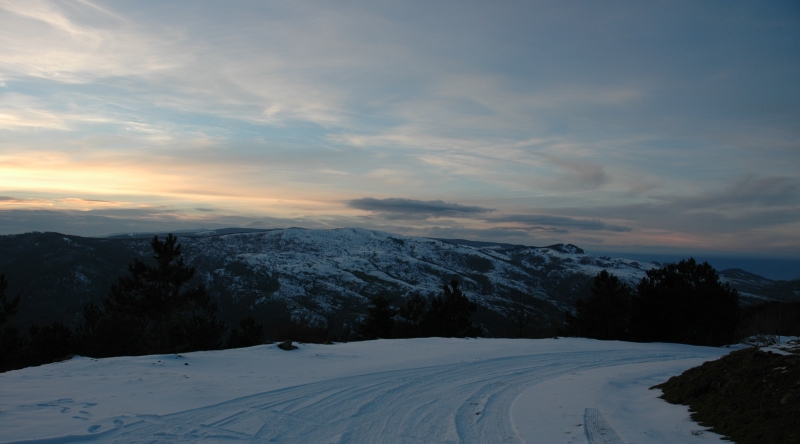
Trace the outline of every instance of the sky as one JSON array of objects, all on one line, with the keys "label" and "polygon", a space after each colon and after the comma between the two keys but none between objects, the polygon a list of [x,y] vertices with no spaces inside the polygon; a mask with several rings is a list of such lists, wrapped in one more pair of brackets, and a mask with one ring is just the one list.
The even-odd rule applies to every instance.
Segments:
[{"label": "sky", "polygon": [[42,230],[90,236],[135,232],[232,227],[275,228],[295,226],[310,228],[362,227],[409,235],[541,245],[571,242],[589,251],[748,256],[800,259],[800,3],[794,1],[656,1],[652,2],[474,1],[84,1],[0,0],[0,235]]}]

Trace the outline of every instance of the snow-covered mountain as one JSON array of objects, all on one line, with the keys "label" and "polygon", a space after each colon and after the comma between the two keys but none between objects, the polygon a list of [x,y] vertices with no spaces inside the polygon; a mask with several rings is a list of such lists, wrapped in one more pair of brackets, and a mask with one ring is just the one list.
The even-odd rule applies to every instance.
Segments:
[{"label": "snow-covered mountain", "polygon": [[[547,324],[563,318],[563,311],[588,291],[592,276],[605,268],[632,284],[655,264],[640,264],[634,261],[588,255],[574,245],[556,245],[541,247],[410,237],[363,229],[311,230],[291,228],[241,232],[230,230],[179,233],[179,238],[187,262],[196,267],[198,279],[205,283],[219,303],[225,318],[233,326],[247,313],[266,320],[288,315],[319,320],[335,328],[351,323],[365,312],[371,296],[382,294],[396,299],[399,305],[405,297],[415,294],[427,295],[440,292],[444,283],[457,278],[467,296],[479,304],[478,321],[491,329],[493,325],[501,325],[513,301],[526,305]],[[19,292],[26,301],[19,312],[31,311],[74,324],[85,302],[102,299],[118,276],[128,273],[126,266],[135,257],[146,258],[152,255],[149,244],[152,235],[121,236],[103,239],[60,235],[56,233],[31,233],[22,235],[0,237],[0,272],[5,273],[14,288],[9,289],[12,293]]]},{"label": "snow-covered mountain", "polygon": [[719,272],[720,280],[729,284],[740,292],[740,299],[746,303],[755,304],[774,300],[787,302],[800,300],[800,279],[795,279],[787,281],[774,281],[752,273],[739,269],[727,269]]},{"label": "snow-covered mountain", "polygon": [[[187,263],[196,267],[198,279],[205,283],[217,301],[229,325],[236,325],[241,317],[251,314],[263,322],[292,316],[317,320],[337,329],[356,320],[366,311],[370,296],[384,294],[402,304],[405,297],[415,294],[427,295],[440,292],[444,283],[457,279],[466,295],[480,305],[475,320],[498,333],[512,307],[526,306],[539,317],[538,324],[546,326],[559,322],[577,298],[588,294],[592,278],[604,269],[633,285],[650,269],[661,264],[589,255],[576,246],[562,244],[540,247],[446,239],[411,237],[364,229],[313,230],[290,228],[270,230],[226,230],[178,233]],[[103,299],[118,276],[127,274],[127,265],[134,257],[147,258],[152,255],[149,242],[153,235],[118,236],[104,239],[67,236],[56,233],[31,233],[23,235],[0,236],[0,273],[5,273],[11,284],[10,293],[22,295],[20,315],[23,321],[48,322],[55,319],[72,325],[78,320],[83,306],[87,301]],[[724,276],[734,284],[749,274]],[[759,276],[749,275],[750,282]]]},{"label": "snow-covered mountain", "polygon": [[588,255],[574,245],[556,245],[542,248],[496,244],[473,246],[461,244],[457,241],[410,237],[363,229],[310,230],[286,229],[265,232],[184,238],[183,243],[186,252],[210,288],[224,288],[232,297],[256,307],[270,299],[284,301],[296,312],[326,318],[345,309],[348,305],[367,303],[367,297],[382,293],[404,297],[415,293],[425,295],[441,291],[444,282],[457,279],[468,296],[483,307],[497,313],[503,313],[512,298],[542,301],[561,311],[571,304],[587,279],[603,269],[611,269],[616,275],[630,282],[637,281],[652,264],[643,265],[623,259],[600,258]]}]

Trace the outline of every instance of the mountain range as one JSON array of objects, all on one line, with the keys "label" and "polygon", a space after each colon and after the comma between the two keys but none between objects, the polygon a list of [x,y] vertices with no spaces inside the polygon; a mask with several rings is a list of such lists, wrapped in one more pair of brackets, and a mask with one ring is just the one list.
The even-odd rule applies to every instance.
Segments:
[{"label": "mountain range", "polygon": [[[299,228],[257,230],[233,229],[177,232],[186,262],[196,268],[195,281],[205,285],[219,306],[222,318],[234,327],[243,316],[252,315],[261,322],[303,318],[338,331],[362,317],[372,296],[383,294],[399,303],[412,294],[428,295],[440,293],[445,282],[457,279],[463,292],[480,306],[474,318],[490,334],[502,334],[511,312],[521,308],[533,314],[542,334],[552,330],[578,298],[588,296],[592,278],[603,269],[634,286],[648,270],[662,264],[586,254],[581,248],[566,243],[541,247],[451,239],[411,237],[364,229],[311,230]],[[127,266],[135,258],[150,259],[152,233],[90,238],[49,232],[0,236],[0,271],[10,283],[8,293],[22,297],[15,321],[21,325],[58,321],[72,326],[80,322],[83,306],[90,301],[100,302],[120,276],[127,275]],[[739,269],[720,270],[720,278],[740,291],[742,304],[753,304],[773,300],[800,300],[800,280],[774,281]]]}]

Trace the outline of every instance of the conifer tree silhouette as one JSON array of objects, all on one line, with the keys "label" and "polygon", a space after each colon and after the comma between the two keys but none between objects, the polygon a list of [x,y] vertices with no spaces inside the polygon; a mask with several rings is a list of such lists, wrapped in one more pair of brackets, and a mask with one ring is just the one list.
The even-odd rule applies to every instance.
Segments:
[{"label": "conifer tree silhouette", "polygon": [[605,340],[624,340],[628,338],[633,289],[613,275],[603,270],[594,277],[590,298],[586,301],[579,299],[576,304],[576,316],[567,316],[569,333],[583,337]]},{"label": "conifer tree silhouette", "polygon": [[0,327],[4,326],[10,316],[16,314],[19,301],[19,295],[10,301],[7,300],[6,293],[8,287],[8,283],[4,274],[0,276]]},{"label": "conifer tree silhouette", "polygon": [[509,337],[516,338],[528,338],[534,335],[536,317],[534,311],[524,303],[522,294],[516,294],[511,297],[509,309],[507,315],[508,324],[506,330]]},{"label": "conifer tree silhouette", "polygon": [[452,280],[450,285],[445,284],[442,295],[431,297],[430,306],[423,316],[423,328],[429,336],[457,337],[478,336],[481,332],[480,328],[473,325],[471,318],[472,313],[477,310],[477,304],[469,300],[461,291],[457,280]]},{"label": "conifer tree silhouette", "polygon": [[414,294],[406,298],[405,303],[398,309],[397,316],[394,325],[393,338],[407,338],[420,337],[425,335],[423,328],[423,319],[426,312],[427,300],[418,294]]},{"label": "conifer tree silhouette", "polygon": [[9,301],[6,296],[6,291],[8,287],[8,282],[5,278],[5,275],[0,275],[0,371],[4,371],[22,367],[22,352],[25,345],[25,341],[18,333],[18,328],[7,326],[6,323],[12,315],[16,314],[19,301],[19,295]]},{"label": "conifer tree silhouette", "polygon": [[265,341],[265,335],[263,325],[257,323],[253,316],[248,316],[240,321],[240,329],[233,329],[230,336],[227,344],[227,348],[237,348],[254,346],[263,344]]},{"label": "conifer tree silhouette", "polygon": [[399,311],[391,305],[391,301],[383,295],[379,295],[371,298],[371,305],[368,311],[367,316],[363,323],[359,324],[357,328],[357,334],[364,339],[392,339],[395,322],[394,317]]},{"label": "conifer tree silhouette", "polygon": [[117,284],[112,286],[111,295],[103,301],[102,309],[91,303],[84,309],[84,323],[81,327],[81,333],[88,337],[87,348],[96,355],[107,356],[127,354],[174,353],[195,350],[220,348],[219,340],[225,330],[225,325],[216,319],[217,306],[212,302],[204,285],[185,287],[194,276],[195,270],[185,264],[177,237],[170,234],[162,241],[156,235],[151,243],[154,254],[155,266],[150,266],[136,258],[129,266],[130,276],[120,277]]},{"label": "conifer tree silhouette", "polygon": [[656,269],[648,270],[646,275],[637,286],[637,293],[634,303],[631,329],[634,340],[673,342],[697,345],[707,345],[716,346],[728,344],[735,340],[739,319],[738,292],[726,283],[722,285],[715,270],[706,262],[699,264],[692,258]]}]

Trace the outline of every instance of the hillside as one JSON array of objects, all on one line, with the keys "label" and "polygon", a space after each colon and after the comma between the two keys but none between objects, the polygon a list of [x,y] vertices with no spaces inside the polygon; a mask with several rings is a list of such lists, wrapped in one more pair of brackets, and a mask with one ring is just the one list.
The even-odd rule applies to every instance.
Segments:
[{"label": "hillside", "polygon": [[[579,297],[587,295],[592,277],[603,268],[634,285],[647,270],[660,264],[593,256],[573,245],[538,247],[448,239],[410,237],[362,229],[310,230],[292,228],[271,230],[226,230],[178,233],[187,262],[197,268],[196,279],[208,287],[229,325],[235,325],[241,317],[251,314],[263,322],[302,317],[326,323],[335,330],[357,319],[365,310],[371,296],[383,293],[400,301],[409,295],[439,293],[443,282],[458,278],[468,296],[480,305],[475,319],[491,333],[500,334],[512,305],[523,305],[537,316],[541,334],[547,334]],[[121,236],[110,238],[88,238],[51,233],[32,233],[0,237],[0,270],[10,281],[9,294],[22,296],[17,323],[60,321],[74,326],[86,302],[101,300],[134,257],[149,258],[151,235]],[[749,298],[767,298],[757,292],[767,289],[777,295],[782,284],[739,271],[721,277],[746,290]]]},{"label": "hillside", "polygon": [[719,272],[721,280],[729,283],[738,290],[743,298],[753,303],[761,301],[775,300],[786,302],[796,301],[800,300],[800,278],[787,281],[774,281],[745,271],[740,269],[730,269]]},{"label": "hillside", "polygon": [[755,347],[734,352],[717,360],[705,363],[654,387],[663,390],[662,398],[671,403],[688,405],[693,413],[691,418],[740,444],[757,444],[766,442],[778,444],[794,444],[800,441],[800,388],[797,383],[800,378],[800,342],[796,338],[784,344],[759,349]]}]

